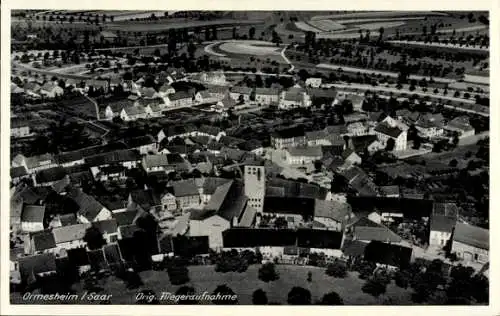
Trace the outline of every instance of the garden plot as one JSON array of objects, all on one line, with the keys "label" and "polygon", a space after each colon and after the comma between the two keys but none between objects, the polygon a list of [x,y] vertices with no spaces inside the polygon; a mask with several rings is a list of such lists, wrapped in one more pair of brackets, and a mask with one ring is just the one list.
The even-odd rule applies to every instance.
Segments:
[{"label": "garden plot", "polygon": [[448,16],[447,13],[427,11],[380,11],[378,12],[361,12],[340,14],[324,15],[320,15],[312,17],[311,20],[339,19],[370,18],[379,18],[402,17],[423,16],[421,15],[428,16]]},{"label": "garden plot", "polygon": [[338,23],[331,20],[312,20],[307,23],[318,29],[322,31],[327,32],[339,30],[347,28],[342,24]]},{"label": "garden plot", "polygon": [[342,20],[338,22],[344,25],[347,24],[366,23],[375,22],[394,21],[398,21],[423,20],[427,17],[424,16],[420,16],[416,17],[412,17],[392,18],[362,18],[354,19]]},{"label": "garden plot", "polygon": [[295,22],[295,26],[301,30],[304,31],[309,32],[313,32],[318,33],[316,32],[321,32],[321,30],[305,22],[299,21],[301,22]]},{"label": "garden plot", "polygon": [[[373,75],[378,75],[385,76],[393,78],[397,78],[399,75],[398,73],[394,72],[385,71],[368,69],[353,67],[344,66],[340,65],[328,64],[323,63],[315,66],[318,68],[337,70],[341,69],[342,71],[347,72],[357,73],[370,75],[375,74]],[[446,83],[451,83],[456,81],[455,79],[432,77],[435,82]],[[430,81],[430,76],[410,75],[409,79],[420,80],[425,79]]]},{"label": "garden plot", "polygon": [[386,28],[392,28],[402,26],[406,24],[405,22],[375,22],[373,23],[358,24],[357,23],[356,28],[366,30],[377,30],[381,28],[381,27]]}]

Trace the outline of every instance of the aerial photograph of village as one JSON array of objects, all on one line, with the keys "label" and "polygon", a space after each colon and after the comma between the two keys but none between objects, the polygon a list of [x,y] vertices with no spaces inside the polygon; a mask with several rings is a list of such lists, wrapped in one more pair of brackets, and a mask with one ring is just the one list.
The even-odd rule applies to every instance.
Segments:
[{"label": "aerial photograph of village", "polygon": [[215,305],[489,305],[489,287],[490,15],[488,11],[213,11],[11,10],[10,33],[10,304]]}]

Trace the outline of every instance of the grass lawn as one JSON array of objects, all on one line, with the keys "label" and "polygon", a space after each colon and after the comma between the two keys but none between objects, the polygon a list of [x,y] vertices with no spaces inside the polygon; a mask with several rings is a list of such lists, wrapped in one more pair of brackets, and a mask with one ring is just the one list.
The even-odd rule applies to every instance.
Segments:
[{"label": "grass lawn", "polygon": [[[189,274],[191,281],[188,285],[195,288],[196,293],[200,294],[205,291],[212,293],[218,285],[226,284],[236,293],[240,304],[252,304],[252,293],[257,289],[261,288],[266,292],[270,302],[275,302],[286,305],[288,293],[293,286],[300,286],[308,289],[312,295],[313,302],[320,299],[326,293],[333,291],[337,292],[343,299],[346,305],[381,305],[388,300],[392,304],[407,305],[411,304],[411,290],[406,290],[399,288],[392,283],[387,288],[386,294],[377,298],[362,292],[361,288],[365,281],[358,278],[356,273],[351,273],[344,279],[337,279],[326,275],[324,268],[288,265],[277,265],[277,270],[280,275],[280,279],[274,282],[266,283],[258,279],[258,265],[249,266],[247,271],[243,273],[232,272],[228,273],[218,273],[214,271],[214,266],[189,266]],[[114,294],[111,299],[112,304],[135,304],[135,295],[139,290],[127,290],[123,281],[111,276],[101,285],[104,289],[104,293]],[[153,290],[158,296],[163,292],[174,292],[181,286],[171,285],[166,271],[145,271],[140,274],[144,283],[143,289]],[[82,282],[73,287],[77,294],[83,293]],[[307,282],[307,274],[310,270],[312,274],[312,282]],[[20,296],[14,293],[10,298],[15,299],[13,296]]]}]

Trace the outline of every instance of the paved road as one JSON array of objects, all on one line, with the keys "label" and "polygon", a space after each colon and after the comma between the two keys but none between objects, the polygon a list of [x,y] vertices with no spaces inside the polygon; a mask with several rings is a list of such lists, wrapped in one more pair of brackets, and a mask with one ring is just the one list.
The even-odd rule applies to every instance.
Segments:
[{"label": "paved road", "polygon": [[285,52],[287,48],[286,45],[281,52],[281,55],[282,57],[285,61],[287,63],[290,65],[290,70],[289,68],[288,72],[292,72],[293,71],[295,67],[291,61],[286,57]]}]

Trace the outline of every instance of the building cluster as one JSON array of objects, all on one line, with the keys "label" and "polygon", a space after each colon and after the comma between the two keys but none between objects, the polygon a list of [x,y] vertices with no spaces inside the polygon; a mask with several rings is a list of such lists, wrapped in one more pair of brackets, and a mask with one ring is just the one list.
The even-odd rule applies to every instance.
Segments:
[{"label": "building cluster", "polygon": [[[98,105],[98,121],[114,121],[118,118],[125,122],[165,117],[165,110],[198,107],[207,112],[227,118],[231,112],[251,108],[275,107],[281,110],[308,108],[321,103],[326,108],[351,103],[353,110],[343,116],[345,124],[329,125],[320,129],[305,125],[302,118],[283,125],[279,118],[265,119],[250,115],[245,125],[245,115],[238,115],[238,125],[225,129],[212,125],[180,120],[177,124],[166,123],[141,136],[130,137],[72,151],[34,156],[15,155],[11,162],[11,277],[14,282],[32,282],[33,276],[55,273],[57,260],[76,257],[83,272],[93,266],[108,266],[115,263],[134,261],[137,233],[147,231],[144,222],[152,221],[156,224],[153,238],[143,240],[145,248],[151,249],[152,260],[160,260],[166,256],[187,254],[205,255],[209,252],[233,249],[260,251],[266,259],[292,260],[306,253],[323,253],[332,257],[359,257],[389,266],[407,265],[415,256],[412,246],[387,225],[398,220],[423,220],[430,228],[428,244],[443,248],[447,243],[459,258],[467,262],[485,263],[488,259],[488,230],[460,222],[455,204],[442,204],[401,191],[398,186],[377,186],[370,175],[361,168],[362,158],[384,149],[400,153],[409,149],[408,132],[413,125],[421,137],[429,141],[474,135],[475,131],[465,115],[446,121],[441,114],[428,114],[399,110],[392,116],[371,115],[361,110],[365,96],[332,89],[323,89],[321,79],[309,77],[304,86],[260,88],[231,86],[223,73],[201,73],[188,78],[181,72],[159,73],[152,88],[141,75],[137,80],[90,80],[78,83],[66,82],[86,96],[92,90],[112,91],[119,87],[128,93],[127,97]],[[163,184],[161,190],[146,186],[128,191],[126,196],[109,196],[88,191],[89,183],[125,187],[137,170]],[[21,85],[11,84],[11,93],[34,98],[59,98],[66,92],[58,81],[42,82],[31,80]],[[305,168],[318,163],[329,173],[325,185],[276,177],[283,168]],[[14,116],[11,125],[11,138],[21,140],[45,133],[39,121]],[[96,249],[88,247],[90,230],[99,231],[106,243]],[[340,194],[332,193],[330,176],[342,180],[345,186]],[[180,83],[201,82],[206,89],[178,88]],[[276,165],[273,155],[281,155],[286,167]],[[100,138],[99,125],[89,123]]]},{"label": "building cluster", "polygon": [[[144,231],[144,219],[153,220],[157,225],[154,240],[142,246],[153,249],[152,260],[159,260],[166,256],[184,254],[187,249],[194,249],[195,255],[206,255],[209,250],[218,251],[233,249],[259,251],[268,259],[291,260],[304,253],[323,253],[331,257],[362,257],[377,263],[395,267],[407,264],[415,258],[411,245],[386,225],[392,221],[404,219],[411,220],[419,219],[428,223],[430,230],[429,245],[441,247],[448,243],[459,258],[467,262],[485,263],[488,259],[488,230],[459,222],[456,205],[436,203],[430,200],[383,196],[353,196],[343,201],[332,200],[329,191],[315,185],[270,177],[266,173],[266,167],[261,164],[241,164],[242,178],[203,177],[168,181],[161,192],[146,188],[133,190],[125,197],[89,195],[73,184],[71,180],[52,182],[48,185],[29,186],[23,182],[11,188],[11,228],[15,238],[11,263],[12,278],[17,277],[16,282],[31,280],[32,276],[56,272],[55,264],[46,264],[71,256],[85,256],[80,271],[87,271],[93,264],[109,265],[119,262],[134,261],[130,247],[137,231]],[[99,230],[105,242],[101,248],[91,250],[88,246],[89,229]],[[30,161],[30,172],[51,170],[52,160],[47,155],[34,166]],[[130,164],[142,164],[146,170],[151,163],[147,154],[142,161],[136,156],[125,159]],[[106,162],[105,158],[93,156],[95,160]],[[107,181],[100,178],[95,181]]]}]

